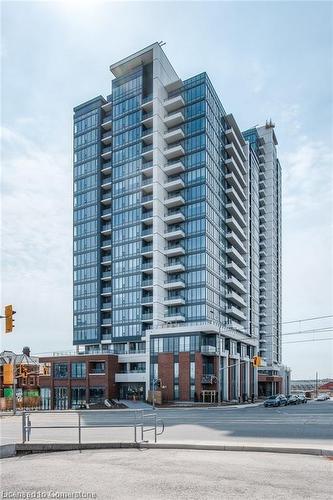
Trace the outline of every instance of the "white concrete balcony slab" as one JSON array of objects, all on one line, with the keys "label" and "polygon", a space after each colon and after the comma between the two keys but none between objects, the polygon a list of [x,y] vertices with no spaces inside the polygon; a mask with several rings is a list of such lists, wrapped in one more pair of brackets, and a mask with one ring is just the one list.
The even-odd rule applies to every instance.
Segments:
[{"label": "white concrete balcony slab", "polygon": [[169,147],[164,150],[164,156],[169,160],[177,158],[179,158],[185,155],[185,153],[184,149],[182,145],[178,144],[179,145],[174,145]]},{"label": "white concrete balcony slab", "polygon": [[103,304],[102,302],[101,307],[101,311],[104,312],[110,312],[112,307],[112,305],[110,301],[109,303],[105,303]]},{"label": "white concrete balcony slab", "polygon": [[102,250],[106,250],[110,249],[112,245],[112,240],[110,239],[106,239],[108,240],[103,240],[101,244],[101,248]]},{"label": "white concrete balcony slab", "polygon": [[152,274],[153,272],[153,261],[146,263],[142,263],[141,266],[141,271],[146,274]]},{"label": "white concrete balcony slab", "polygon": [[105,160],[109,160],[111,158],[112,154],[112,150],[109,146],[109,148],[106,148],[106,151],[102,150],[101,157]]},{"label": "white concrete balcony slab", "polygon": [[206,355],[210,355],[214,356],[219,353],[216,346],[208,345],[202,345],[200,350],[202,354]]},{"label": "white concrete balcony slab", "polygon": [[101,141],[104,145],[108,145],[112,143],[112,131],[110,130],[108,131],[102,135],[102,137]]},{"label": "white concrete balcony slab", "polygon": [[144,372],[134,372],[130,373],[116,373],[115,376],[115,382],[118,383],[124,383],[128,382],[129,383],[134,382],[138,382],[142,383],[146,382],[146,373]]},{"label": "white concrete balcony slab", "polygon": [[166,164],[164,167],[164,172],[168,175],[174,175],[185,171],[185,167],[182,161],[180,159],[169,164]]},{"label": "white concrete balcony slab", "polygon": [[144,144],[152,144],[153,142],[153,129],[151,128],[146,130],[142,133],[141,140],[142,140]]},{"label": "white concrete balcony slab", "polygon": [[131,352],[124,354],[119,354],[118,357],[118,362],[121,363],[141,362],[145,362],[146,360],[146,356],[147,356],[145,352]]},{"label": "white concrete balcony slab", "polygon": [[175,297],[171,298],[165,298],[164,300],[164,304],[167,306],[171,306],[184,305],[185,303],[185,299],[182,297]]},{"label": "white concrete balcony slab", "polygon": [[112,198],[111,197],[111,191],[109,191],[102,195],[101,201],[102,205],[107,206],[111,205]]},{"label": "white concrete balcony slab", "polygon": [[182,128],[181,127],[177,127],[169,131],[164,134],[164,140],[169,144],[182,140],[185,136],[185,134]]},{"label": "white concrete balcony slab", "polygon": [[145,194],[147,195],[143,195],[141,201],[141,205],[148,209],[153,207],[153,195],[151,194]]},{"label": "white concrete balcony slab", "polygon": [[230,276],[230,277],[226,279],[226,284],[227,284],[234,290],[238,293],[243,294],[247,293],[246,292],[245,286],[234,276]]},{"label": "white concrete balcony slab", "polygon": [[110,266],[112,262],[112,260],[111,255],[105,255],[102,257],[101,264],[103,266]]},{"label": "white concrete balcony slab", "polygon": [[112,292],[111,287],[104,287],[106,288],[102,288],[101,295],[105,297],[106,296],[111,296],[112,294]]},{"label": "white concrete balcony slab", "polygon": [[231,216],[232,217],[228,217],[225,222],[230,229],[235,232],[236,235],[243,241],[247,240],[246,239],[246,236],[244,231],[242,227],[240,226],[235,217]]},{"label": "white concrete balcony slab", "polygon": [[108,116],[104,118],[102,122],[102,128],[105,130],[110,130],[112,127],[112,117],[110,116]]},{"label": "white concrete balcony slab", "polygon": [[110,112],[112,108],[112,102],[109,101],[107,102],[101,106],[102,110],[105,112]]},{"label": "white concrete balcony slab", "polygon": [[241,213],[245,214],[246,212],[246,208],[244,203],[240,196],[239,196],[237,192],[233,187],[230,187],[226,189],[226,195],[228,196],[229,200],[234,201]]},{"label": "white concrete balcony slab", "polygon": [[246,253],[246,249],[243,243],[233,231],[229,231],[226,235],[226,238],[232,246],[233,245],[241,254],[245,254]]},{"label": "white concrete balcony slab", "polygon": [[101,171],[103,175],[108,175],[110,174],[112,170],[112,166],[111,162],[107,162],[103,164],[102,167]]},{"label": "white concrete balcony slab", "polygon": [[111,212],[111,208],[105,208],[107,209],[103,209],[101,214],[101,218],[104,220],[110,220],[112,216]]},{"label": "white concrete balcony slab", "polygon": [[178,111],[167,115],[164,119],[164,124],[169,128],[173,128],[173,127],[183,123],[185,121],[184,114],[180,111]]},{"label": "white concrete balcony slab", "polygon": [[265,190],[266,188],[266,181],[263,179],[259,181],[259,190]]},{"label": "white concrete balcony slab", "polygon": [[152,244],[150,245],[146,245],[141,247],[141,255],[145,256],[146,257],[152,257],[153,255],[153,246]]},{"label": "white concrete balcony slab", "polygon": [[153,144],[149,144],[142,147],[142,149],[141,156],[147,160],[152,160],[153,158]]},{"label": "white concrete balcony slab", "polygon": [[236,292],[235,291],[231,291],[226,294],[226,298],[230,301],[237,305],[241,307],[246,307],[246,303],[244,299]]},{"label": "white concrete balcony slab", "polygon": [[111,271],[104,271],[106,272],[102,272],[101,279],[103,281],[111,281],[112,277],[111,275]]},{"label": "white concrete balcony slab", "polygon": [[184,264],[180,263],[166,263],[164,269],[166,273],[174,273],[183,272],[185,271],[185,267]]},{"label": "white concrete balcony slab", "polygon": [[143,113],[141,121],[141,124],[148,128],[153,126],[153,115],[154,117],[152,110],[151,112],[145,113]]},{"label": "white concrete balcony slab", "polygon": [[179,279],[170,280],[166,280],[164,284],[164,288],[167,290],[185,289],[185,284],[184,280],[179,278]]},{"label": "white concrete balcony slab", "polygon": [[165,315],[164,319],[167,323],[170,322],[176,322],[178,323],[185,322],[185,316],[182,314],[169,314],[169,313]]},{"label": "white concrete balcony slab", "polygon": [[181,228],[175,229],[173,229],[171,228],[164,233],[164,238],[168,241],[170,241],[185,238],[185,233]]},{"label": "white concrete balcony slab", "polygon": [[233,142],[225,146],[225,150],[227,151],[230,156],[230,161],[226,160],[226,164],[230,170],[234,170],[236,174],[240,177],[244,176],[246,173],[246,168],[245,159],[242,159],[237,150]]},{"label": "white concrete balcony slab", "polygon": [[142,179],[141,184],[141,190],[146,193],[152,193],[153,191],[153,178],[151,177],[147,177],[149,178]]},{"label": "white concrete balcony slab", "polygon": [[246,199],[246,195],[244,187],[241,185],[236,176],[233,172],[231,172],[225,175],[225,179],[231,187],[232,187],[237,191],[238,195],[243,201]]},{"label": "white concrete balcony slab", "polygon": [[153,96],[151,95],[149,96],[147,96],[142,99],[141,108],[145,110],[145,111],[149,111],[153,110]]},{"label": "white concrete balcony slab", "polygon": [[185,250],[183,246],[180,243],[173,246],[166,246],[164,252],[165,255],[169,257],[174,257],[178,256],[183,255],[185,254]]},{"label": "white concrete balcony slab", "polygon": [[226,204],[226,208],[231,216],[235,217],[236,220],[242,228],[246,226],[246,223],[245,218],[238,208],[236,204],[232,201]]},{"label": "white concrete balcony slab", "polygon": [[239,309],[234,306],[229,306],[226,311],[228,314],[239,320],[245,320],[246,318],[246,316],[243,311]]},{"label": "white concrete balcony slab", "polygon": [[233,127],[229,127],[225,132],[226,135],[230,142],[232,142],[236,148],[239,155],[245,162],[246,158],[246,157],[242,147],[240,143],[237,135]]},{"label": "white concrete balcony slab", "polygon": [[179,109],[185,106],[185,102],[182,96],[181,95],[177,95],[172,97],[165,99],[164,103],[164,107],[167,112],[169,113]]},{"label": "white concrete balcony slab", "polygon": [[141,235],[141,239],[145,241],[149,242],[153,240],[153,226],[148,226],[143,229],[142,228]]},{"label": "white concrete balcony slab", "polygon": [[185,204],[185,201],[182,195],[181,194],[173,193],[166,198],[165,199],[164,203],[166,207],[170,208],[172,207],[181,206]]},{"label": "white concrete balcony slab", "polygon": [[233,262],[228,262],[226,265],[226,269],[232,274],[239,280],[241,281],[245,281],[246,277],[245,273],[244,272],[236,263],[232,261]]},{"label": "white concrete balcony slab", "polygon": [[226,254],[242,268],[246,266],[246,262],[244,258],[238,251],[235,247],[231,245],[232,246],[228,246],[226,250]]},{"label": "white concrete balcony slab", "polygon": [[153,278],[151,277],[152,278],[145,279],[141,281],[141,288],[145,290],[152,290],[153,288]]},{"label": "white concrete balcony slab", "polygon": [[185,186],[185,184],[182,178],[181,177],[177,177],[175,178],[171,178],[167,181],[164,184],[164,188],[169,192],[176,191],[184,188]]},{"label": "white concrete balcony slab", "polygon": [[112,230],[111,227],[111,225],[105,224],[107,225],[103,225],[101,229],[101,234],[107,236],[105,235],[110,235]]},{"label": "white concrete balcony slab", "polygon": [[180,210],[175,209],[172,213],[167,213],[164,218],[164,222],[168,224],[174,224],[179,223],[185,221],[185,216],[183,212],[179,209]]}]

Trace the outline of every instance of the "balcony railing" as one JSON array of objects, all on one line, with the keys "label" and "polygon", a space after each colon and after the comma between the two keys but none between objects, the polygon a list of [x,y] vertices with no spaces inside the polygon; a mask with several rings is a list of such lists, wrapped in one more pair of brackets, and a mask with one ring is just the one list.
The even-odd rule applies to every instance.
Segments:
[{"label": "balcony railing", "polygon": [[148,261],[150,262],[146,262],[142,263],[141,268],[144,269],[149,269],[153,267],[153,261]]},{"label": "balcony railing", "polygon": [[103,180],[102,178],[102,185],[104,184],[111,183],[112,181],[112,180],[111,176],[107,177],[106,176]]},{"label": "balcony railing", "polygon": [[144,130],[143,129],[142,136],[143,137],[144,137],[151,134],[152,132],[153,134],[153,127],[149,127],[151,128],[148,128]]},{"label": "balcony railing", "polygon": [[110,239],[106,239],[108,240],[103,240],[101,244],[102,248],[104,246],[111,246],[112,242],[112,240]]},{"label": "balcony railing", "polygon": [[150,161],[146,162],[142,162],[142,170],[144,170],[148,168],[151,168],[153,165],[153,161]]},{"label": "balcony railing", "polygon": [[150,94],[142,98],[142,104],[144,104],[152,100],[153,98],[153,94]]},{"label": "balcony railing", "polygon": [[149,211],[142,212],[142,220],[149,218],[151,218],[153,215],[153,210],[147,210]]}]

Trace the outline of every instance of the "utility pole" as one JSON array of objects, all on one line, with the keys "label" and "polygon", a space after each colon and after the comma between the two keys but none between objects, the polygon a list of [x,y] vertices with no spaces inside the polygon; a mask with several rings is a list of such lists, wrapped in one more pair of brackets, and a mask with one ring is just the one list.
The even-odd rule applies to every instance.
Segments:
[{"label": "utility pole", "polygon": [[218,385],[218,404],[220,407],[221,403],[221,381],[222,377],[221,362],[221,331],[219,326],[218,339]]},{"label": "utility pole", "polygon": [[318,371],[316,371],[316,376],[315,385],[315,389],[316,399],[318,396]]}]

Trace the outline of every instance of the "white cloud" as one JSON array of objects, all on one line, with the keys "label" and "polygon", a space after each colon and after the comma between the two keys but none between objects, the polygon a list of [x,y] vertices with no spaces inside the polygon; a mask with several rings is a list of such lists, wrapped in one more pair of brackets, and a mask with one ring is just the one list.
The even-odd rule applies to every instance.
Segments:
[{"label": "white cloud", "polygon": [[26,344],[47,350],[71,344],[71,247],[72,243],[71,186],[71,172],[70,157],[60,153],[49,153],[24,136],[8,128],[3,128],[1,133],[4,151],[2,178],[3,182],[2,195],[3,236],[2,255],[3,279],[3,302],[14,304],[17,311],[15,334],[2,340],[5,344],[15,345],[18,349]]}]

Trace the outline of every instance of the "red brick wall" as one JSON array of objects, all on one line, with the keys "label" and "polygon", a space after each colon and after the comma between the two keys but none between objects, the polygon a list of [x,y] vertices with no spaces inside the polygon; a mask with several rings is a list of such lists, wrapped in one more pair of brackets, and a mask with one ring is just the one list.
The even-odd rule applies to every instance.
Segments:
[{"label": "red brick wall", "polygon": [[164,387],[165,385],[167,389],[163,389],[162,393],[163,397],[163,401],[173,401],[174,369],[174,357],[173,353],[158,353],[158,378],[160,378]]},{"label": "red brick wall", "polygon": [[198,401],[199,401],[201,397],[202,385],[201,380],[202,382],[203,368],[203,359],[202,354],[197,352],[196,354],[195,352],[195,389]]},{"label": "red brick wall", "polygon": [[190,397],[190,352],[180,352],[179,355],[179,399],[183,401],[189,401]]}]

